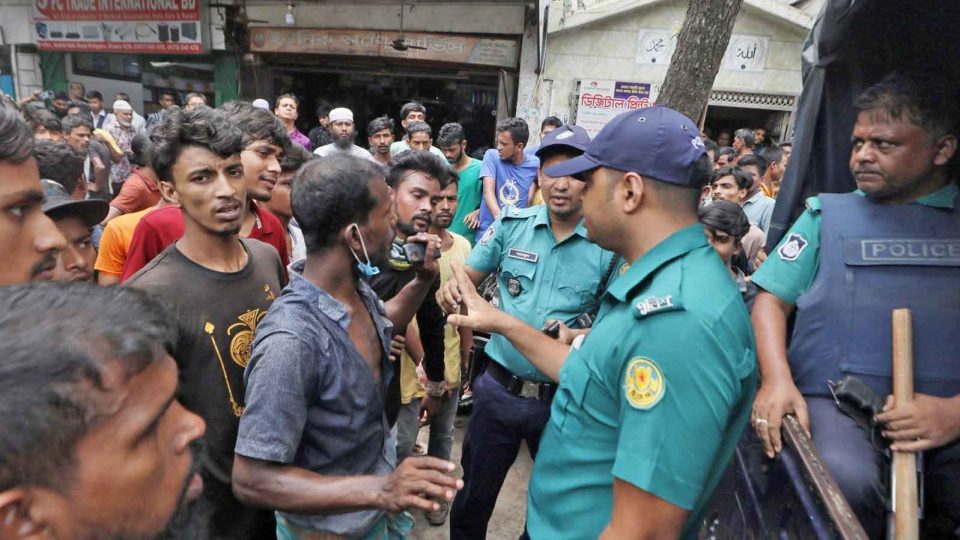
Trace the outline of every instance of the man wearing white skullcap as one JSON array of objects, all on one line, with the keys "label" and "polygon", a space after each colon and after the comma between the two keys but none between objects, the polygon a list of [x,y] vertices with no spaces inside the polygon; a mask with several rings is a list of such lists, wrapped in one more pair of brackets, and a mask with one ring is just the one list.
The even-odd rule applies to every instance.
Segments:
[{"label": "man wearing white skullcap", "polygon": [[356,136],[353,113],[349,108],[338,107],[330,111],[329,116],[330,123],[329,128],[335,139],[333,143],[320,147],[313,152],[322,158],[334,154],[345,154],[373,160],[371,153],[367,150],[354,144],[355,134]]},{"label": "man wearing white skullcap", "polygon": [[105,124],[105,129],[112,135],[123,155],[119,162],[114,163],[110,171],[110,181],[111,193],[118,194],[122,184],[132,173],[132,166],[129,160],[131,153],[131,142],[137,132],[133,124],[134,118],[134,110],[129,102],[119,98],[113,104],[113,121]]}]

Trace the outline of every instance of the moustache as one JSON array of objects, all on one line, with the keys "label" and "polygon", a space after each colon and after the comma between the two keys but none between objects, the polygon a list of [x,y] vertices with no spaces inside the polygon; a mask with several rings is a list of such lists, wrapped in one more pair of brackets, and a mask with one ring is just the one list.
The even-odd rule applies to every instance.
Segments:
[{"label": "moustache", "polygon": [[43,259],[32,267],[31,272],[31,278],[35,277],[41,273],[47,271],[53,271],[56,267],[56,258],[55,254],[51,252],[44,253]]}]

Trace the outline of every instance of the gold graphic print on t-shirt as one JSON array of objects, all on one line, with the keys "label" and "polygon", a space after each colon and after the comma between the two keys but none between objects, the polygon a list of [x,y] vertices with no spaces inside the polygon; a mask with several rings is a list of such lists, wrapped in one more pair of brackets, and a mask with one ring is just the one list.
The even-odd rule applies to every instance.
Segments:
[{"label": "gold graphic print on t-shirt", "polygon": [[[238,316],[239,322],[228,327],[226,333],[230,340],[229,354],[232,361],[241,368],[245,368],[249,361],[254,333],[259,322],[266,315],[267,311],[257,308],[245,312]],[[244,407],[238,403],[227,373],[227,365],[224,360],[215,336],[216,325],[208,320],[204,326],[204,330],[209,336],[222,370],[230,402],[234,414],[237,418],[242,415]]]}]

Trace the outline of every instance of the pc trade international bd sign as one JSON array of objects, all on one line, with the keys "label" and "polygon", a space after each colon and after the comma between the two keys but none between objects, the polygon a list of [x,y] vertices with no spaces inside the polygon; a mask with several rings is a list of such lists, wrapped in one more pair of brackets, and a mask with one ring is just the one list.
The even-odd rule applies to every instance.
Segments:
[{"label": "pc trade international bd sign", "polygon": [[199,0],[33,0],[34,20],[33,32],[40,50],[56,51],[190,54],[203,52]]},{"label": "pc trade international bd sign", "polygon": [[[404,33],[372,30],[344,30],[250,27],[250,51],[262,53],[289,53],[404,58],[417,60],[516,68],[518,63],[518,45],[517,40],[448,34],[439,34],[408,32]],[[398,50],[391,45],[402,37],[407,50]]]}]

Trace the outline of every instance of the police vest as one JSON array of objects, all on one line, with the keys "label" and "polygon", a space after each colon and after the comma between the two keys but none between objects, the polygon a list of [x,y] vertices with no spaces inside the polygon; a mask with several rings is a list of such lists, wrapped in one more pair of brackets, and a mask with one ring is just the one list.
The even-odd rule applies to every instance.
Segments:
[{"label": "police vest", "polygon": [[918,205],[884,205],[854,193],[839,195],[822,195],[820,268],[809,290],[798,298],[796,324],[788,355],[793,376],[799,390],[806,395],[829,395],[827,380],[838,381],[845,373],[859,377],[883,398],[892,392],[892,309],[911,308],[913,322],[915,391],[942,397],[960,394],[960,211]]}]

